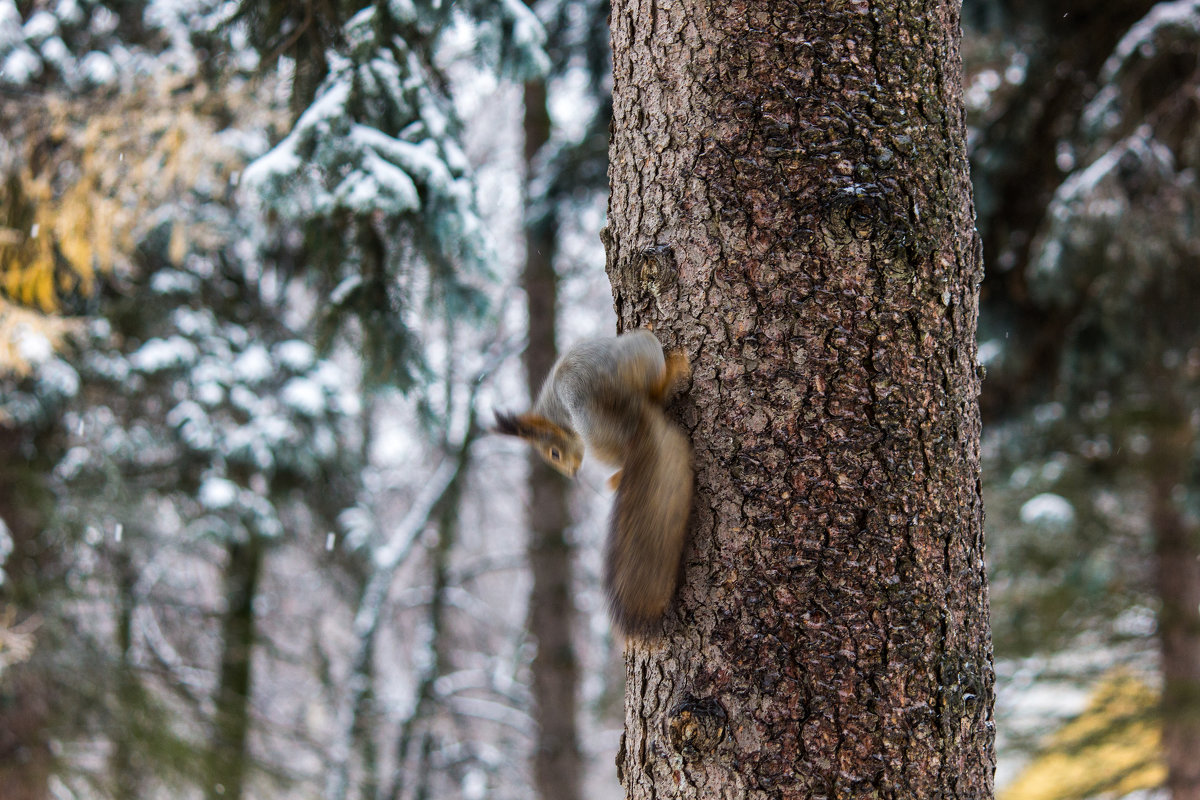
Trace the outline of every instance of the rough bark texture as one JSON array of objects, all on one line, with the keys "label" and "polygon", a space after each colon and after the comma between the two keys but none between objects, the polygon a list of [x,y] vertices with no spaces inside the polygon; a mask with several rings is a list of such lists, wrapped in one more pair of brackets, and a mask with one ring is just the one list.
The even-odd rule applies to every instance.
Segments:
[{"label": "rough bark texture", "polygon": [[[528,554],[533,580],[530,597],[529,629],[537,648],[531,668],[531,686],[537,734],[532,763],[535,789],[543,800],[578,800],[584,772],[576,731],[578,667],[572,637],[573,609],[571,579],[572,549],[564,533],[567,525],[567,486],[562,476],[551,470],[537,454],[530,453],[530,497]],[[529,394],[534,399],[557,357],[556,330],[557,282],[553,264],[557,241],[557,223],[548,203],[526,196],[525,229],[526,256],[523,278],[529,321],[529,342],[523,358]],[[550,120],[546,105],[546,85],[541,81],[526,83],[524,116],[526,183],[535,175],[538,154],[550,138]]]},{"label": "rough bark texture", "polygon": [[667,347],[683,346],[694,364],[691,389],[676,406],[695,448],[697,491],[684,580],[661,637],[627,643],[626,733],[617,763],[628,797],[739,798],[988,798],[993,790],[992,670],[980,497],[975,333],[980,262],[965,152],[957,2],[721,3],[622,0],[613,4],[614,137],[611,149],[608,266],[621,328],[651,325]]}]

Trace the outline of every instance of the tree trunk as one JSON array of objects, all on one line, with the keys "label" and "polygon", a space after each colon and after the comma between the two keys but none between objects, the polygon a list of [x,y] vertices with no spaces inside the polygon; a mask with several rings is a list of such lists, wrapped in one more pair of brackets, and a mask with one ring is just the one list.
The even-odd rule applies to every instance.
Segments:
[{"label": "tree trunk", "polygon": [[993,778],[993,677],[983,547],[975,334],[980,263],[965,150],[957,2],[721,3],[622,0],[613,4],[614,110],[607,264],[622,329],[650,325],[667,347],[683,347],[694,364],[690,391],[676,405],[693,444],[697,491],[683,581],[661,636],[627,642],[626,729],[618,766],[628,798],[853,797],[990,798]]},{"label": "tree trunk", "polygon": [[[0,425],[0,517],[12,541],[12,551],[0,565],[6,576],[0,587],[0,613],[16,612],[13,624],[21,624],[41,613],[51,618],[54,614],[47,576],[59,574],[53,549],[45,545],[39,535],[45,524],[40,510],[47,501],[38,470],[49,465],[31,464],[20,431]],[[33,661],[8,666],[0,670],[0,784],[3,800],[43,800],[51,796],[49,782],[55,764],[51,746],[51,703],[57,687],[39,658],[49,650],[47,643],[39,642],[35,631]]]},{"label": "tree trunk", "polygon": [[[135,590],[137,575],[127,550],[118,549],[109,555],[113,565],[116,612],[115,636],[118,653],[114,667],[115,701],[119,719],[124,718],[140,721],[139,715],[145,709],[140,683],[132,657],[134,637]],[[142,797],[140,759],[137,725],[128,723],[114,726],[109,763],[114,796],[120,798]]]},{"label": "tree trunk", "polygon": [[[394,800],[410,795],[416,800],[429,797],[434,788],[435,775],[432,759],[438,734],[433,725],[434,717],[444,708],[436,692],[437,680],[452,671],[452,632],[447,612],[453,609],[448,594],[453,587],[450,560],[458,539],[459,518],[470,459],[470,448],[478,432],[473,411],[469,415],[463,440],[453,453],[446,456],[453,459],[444,489],[438,492],[436,504],[429,509],[437,514],[437,540],[429,552],[431,588],[426,625],[429,631],[429,660],[419,676],[414,692],[416,698],[413,710],[401,724],[396,741],[394,774],[389,788],[379,796]],[[474,397],[470,401],[473,410]]]},{"label": "tree trunk", "polygon": [[[580,796],[583,768],[576,732],[576,693],[578,669],[572,638],[573,608],[571,578],[572,549],[565,536],[567,521],[567,483],[539,457],[531,453],[529,478],[530,496],[528,557],[532,573],[528,625],[537,648],[531,667],[533,714],[537,727],[532,763],[535,788],[542,800],[577,800]],[[547,200],[530,196],[528,188],[537,172],[537,155],[550,138],[550,119],[547,111],[545,82],[526,82],[524,121],[526,182],[525,215],[526,256],[523,278],[529,320],[528,345],[523,358],[530,397],[535,398],[557,357],[556,332],[557,281],[553,264],[557,241],[557,222]]]},{"label": "tree trunk", "polygon": [[249,758],[248,747],[252,658],[256,635],[253,605],[261,572],[262,558],[262,542],[251,533],[247,542],[231,541],[228,546],[224,593],[227,600],[227,607],[222,624],[222,650],[215,706],[214,732],[211,746],[209,778],[205,791],[208,800],[237,800],[242,797]]},{"label": "tree trunk", "polygon": [[1161,606],[1157,620],[1163,679],[1163,752],[1167,767],[1167,787],[1172,800],[1200,800],[1200,673],[1200,532],[1178,506],[1178,489],[1185,483],[1194,443],[1187,415],[1180,415],[1177,422],[1157,437],[1150,495],[1157,561],[1157,585]]}]

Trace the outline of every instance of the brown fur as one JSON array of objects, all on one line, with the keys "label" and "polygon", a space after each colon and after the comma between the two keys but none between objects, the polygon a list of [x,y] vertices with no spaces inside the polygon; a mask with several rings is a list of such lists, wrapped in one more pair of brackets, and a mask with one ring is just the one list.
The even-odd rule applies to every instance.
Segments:
[{"label": "brown fur", "polygon": [[657,626],[672,600],[682,559],[691,504],[693,479],[689,443],[683,431],[668,420],[662,408],[689,377],[689,361],[681,350],[662,356],[653,337],[644,330],[613,339],[595,340],[578,345],[557,361],[532,411],[524,414],[497,413],[494,432],[524,438],[554,467],[569,477],[577,472],[586,445],[591,457],[620,468],[609,481],[616,493],[606,545],[605,585],[613,621],[627,634],[648,634]]},{"label": "brown fur", "polygon": [[692,476],[689,445],[683,431],[668,421],[657,405],[646,405],[625,461],[611,514],[605,561],[605,584],[611,616],[626,634],[648,634],[656,628],[673,597],[682,560],[692,496]]}]

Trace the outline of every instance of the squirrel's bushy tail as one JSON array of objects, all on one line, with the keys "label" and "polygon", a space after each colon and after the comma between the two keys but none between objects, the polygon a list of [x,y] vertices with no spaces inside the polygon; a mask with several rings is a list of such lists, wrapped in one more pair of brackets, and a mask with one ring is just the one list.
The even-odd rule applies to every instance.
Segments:
[{"label": "squirrel's bushy tail", "polygon": [[641,414],[621,475],[612,511],[607,542],[605,585],[614,622],[626,633],[644,632],[655,627],[671,602],[678,579],[691,504],[693,478],[689,442],[683,431],[669,421],[657,405],[647,404]]}]

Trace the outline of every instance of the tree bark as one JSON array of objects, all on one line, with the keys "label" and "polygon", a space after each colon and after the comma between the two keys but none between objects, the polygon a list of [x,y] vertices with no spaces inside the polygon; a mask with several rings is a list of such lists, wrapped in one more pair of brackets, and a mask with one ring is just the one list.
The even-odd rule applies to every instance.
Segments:
[{"label": "tree bark", "polygon": [[617,765],[628,797],[781,798],[873,797],[989,798],[993,779],[993,678],[983,547],[975,332],[981,268],[965,151],[957,2],[717,3],[622,0],[613,3],[614,107],[607,265],[621,327],[651,326],[667,347],[683,347],[694,364],[690,392],[676,405],[693,442],[697,489],[683,583],[660,637],[627,642],[626,729]]},{"label": "tree bark", "polygon": [[[530,496],[528,557],[532,574],[528,627],[537,647],[531,667],[532,710],[537,727],[532,766],[535,790],[543,800],[579,800],[583,769],[576,729],[578,667],[572,637],[574,611],[571,577],[572,548],[565,535],[568,518],[566,481],[531,452],[529,480]],[[537,173],[539,153],[550,138],[551,122],[546,105],[546,84],[542,81],[526,82],[524,94],[524,115],[526,187],[525,208],[525,263],[522,281],[526,293],[529,327],[524,362],[529,396],[534,399],[557,358],[557,279],[553,265],[557,244],[557,219],[545,198],[533,196],[529,187]]]}]

